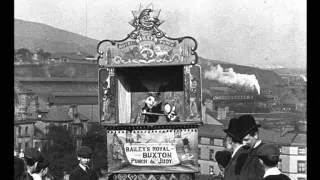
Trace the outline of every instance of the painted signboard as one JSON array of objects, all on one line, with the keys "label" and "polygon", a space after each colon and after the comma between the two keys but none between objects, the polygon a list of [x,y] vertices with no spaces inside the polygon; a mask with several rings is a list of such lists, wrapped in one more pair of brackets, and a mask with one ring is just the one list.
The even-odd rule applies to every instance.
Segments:
[{"label": "painted signboard", "polygon": [[133,171],[137,167],[144,166],[153,167],[175,167],[175,170],[183,171],[186,166],[188,170],[196,172],[198,171],[197,163],[198,137],[198,133],[196,128],[189,129],[170,129],[148,130],[134,130],[130,131],[126,130],[108,130],[107,133],[108,141],[107,139],[108,147],[108,171],[121,171],[122,168],[126,168],[129,171]]},{"label": "painted signboard", "polygon": [[170,166],[179,164],[180,162],[178,158],[175,144],[171,143],[125,143],[124,146],[124,150],[127,157],[129,163],[133,165],[140,166]]},{"label": "painted signboard", "polygon": [[192,64],[195,64],[197,60],[197,54],[195,51],[197,47],[197,44],[195,39],[189,36],[177,38],[173,38],[166,36],[158,27],[165,21],[160,21],[158,17],[161,11],[150,8],[141,9],[141,7],[136,11],[132,11],[134,18],[130,23],[135,29],[123,40],[104,40],[99,42],[97,50],[99,54],[98,62],[101,67],[106,67],[111,66],[115,67],[126,66],[139,66],[162,65]]}]

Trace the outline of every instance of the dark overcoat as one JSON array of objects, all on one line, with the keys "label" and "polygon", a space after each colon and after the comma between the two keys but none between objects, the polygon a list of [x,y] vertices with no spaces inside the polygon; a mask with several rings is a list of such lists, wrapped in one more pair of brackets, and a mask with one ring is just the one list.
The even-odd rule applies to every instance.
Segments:
[{"label": "dark overcoat", "polygon": [[224,174],[224,179],[227,180],[237,180],[239,179],[240,171],[245,161],[248,156],[248,150],[242,147],[238,149],[238,150],[230,160],[225,169]]},{"label": "dark overcoat", "polygon": [[84,171],[79,165],[70,173],[69,180],[98,180],[98,176],[94,173],[95,172],[90,170],[86,171]]},{"label": "dark overcoat", "polygon": [[240,176],[240,180],[262,180],[265,172],[263,165],[259,162],[259,159],[256,155],[258,151],[264,143],[262,141],[257,147],[250,149],[248,153],[248,157],[244,163],[244,164],[241,170]]}]

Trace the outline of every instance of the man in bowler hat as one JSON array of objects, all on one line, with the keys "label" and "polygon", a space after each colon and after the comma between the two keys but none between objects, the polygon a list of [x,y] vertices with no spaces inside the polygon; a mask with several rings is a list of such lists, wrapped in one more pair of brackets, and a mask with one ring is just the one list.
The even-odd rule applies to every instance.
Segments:
[{"label": "man in bowler hat", "polygon": [[228,180],[238,179],[239,175],[240,175],[240,171],[244,162],[247,157],[247,149],[242,148],[243,144],[242,145],[243,129],[239,128],[240,126],[241,128],[241,124],[239,124],[239,120],[236,118],[232,118],[229,122],[228,129],[224,129],[227,135],[226,140],[226,145],[227,147],[231,147],[232,151],[231,157],[228,163],[225,168],[224,173],[224,178]]},{"label": "man in bowler hat", "polygon": [[78,151],[77,153],[77,157],[79,161],[79,163],[75,169],[70,173],[69,180],[97,180],[98,178],[98,176],[92,171],[90,166],[89,165],[92,155],[92,151],[90,147],[86,146],[81,146]]},{"label": "man in bowler hat", "polygon": [[238,128],[241,133],[240,138],[242,139],[244,146],[244,148],[248,149],[248,156],[245,161],[240,173],[239,179],[242,180],[261,180],[263,177],[264,173],[264,169],[260,162],[256,154],[264,143],[259,139],[258,132],[258,128],[262,125],[256,123],[255,118],[251,115],[243,115],[238,118],[238,124],[239,124]]},{"label": "man in bowler hat", "polygon": [[260,162],[263,166],[265,170],[265,174],[264,175],[263,180],[290,180],[290,178],[281,172],[277,167],[277,165],[280,159],[279,157],[280,155],[280,151],[278,147],[272,144],[263,144],[259,150],[256,155],[259,159]]}]

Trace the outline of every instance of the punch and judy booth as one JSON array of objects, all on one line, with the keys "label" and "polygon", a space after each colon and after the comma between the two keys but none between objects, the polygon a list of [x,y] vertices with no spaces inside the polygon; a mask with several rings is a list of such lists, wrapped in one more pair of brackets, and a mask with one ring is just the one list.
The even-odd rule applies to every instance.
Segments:
[{"label": "punch and judy booth", "polygon": [[197,42],[193,37],[185,36],[175,38],[168,36],[158,28],[163,22],[158,19],[160,11],[152,8],[142,8],[132,12],[134,18],[130,23],[135,29],[122,40],[104,40],[99,43],[97,49],[100,55],[98,59],[99,69],[99,90],[100,122],[107,129],[108,143],[108,170],[111,179],[128,180],[182,180],[195,179],[195,174],[199,172],[197,161],[198,157],[198,126],[202,124],[201,117],[201,69],[197,62],[198,57],[196,52]]}]

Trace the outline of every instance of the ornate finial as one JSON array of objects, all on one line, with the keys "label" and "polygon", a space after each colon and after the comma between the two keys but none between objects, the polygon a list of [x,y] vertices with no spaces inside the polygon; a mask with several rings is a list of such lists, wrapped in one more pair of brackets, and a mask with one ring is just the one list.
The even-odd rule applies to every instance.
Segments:
[{"label": "ornate finial", "polygon": [[128,23],[134,27],[135,27],[135,30],[130,34],[131,38],[135,39],[140,33],[140,30],[149,31],[151,31],[156,37],[160,38],[164,35],[163,32],[158,29],[158,25],[159,26],[165,21],[160,21],[158,18],[161,10],[160,9],[158,10],[153,9],[153,5],[151,4],[148,5],[144,8],[143,8],[140,3],[139,9],[137,10],[132,11],[134,18],[133,20]]}]

